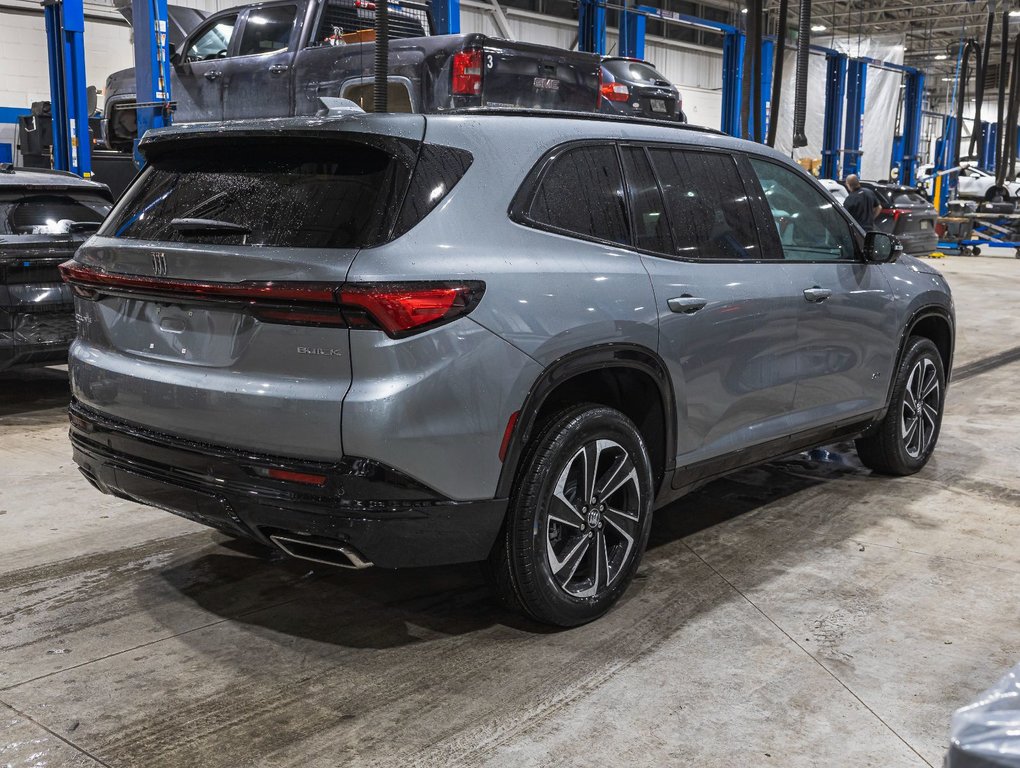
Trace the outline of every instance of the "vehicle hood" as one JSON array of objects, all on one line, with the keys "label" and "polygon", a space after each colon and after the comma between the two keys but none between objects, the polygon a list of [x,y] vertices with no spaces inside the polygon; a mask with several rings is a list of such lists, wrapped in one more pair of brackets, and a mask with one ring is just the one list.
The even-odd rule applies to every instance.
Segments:
[{"label": "vehicle hood", "polygon": [[905,266],[915,272],[923,274],[928,274],[943,277],[942,273],[927,261],[915,257],[903,255],[896,261],[901,265]]},{"label": "vehicle hood", "polygon": [[[167,5],[168,21],[168,32],[169,42],[179,49],[186,38],[209,14],[198,9],[173,5]],[[118,0],[115,4],[119,13],[133,26],[131,0]]]}]

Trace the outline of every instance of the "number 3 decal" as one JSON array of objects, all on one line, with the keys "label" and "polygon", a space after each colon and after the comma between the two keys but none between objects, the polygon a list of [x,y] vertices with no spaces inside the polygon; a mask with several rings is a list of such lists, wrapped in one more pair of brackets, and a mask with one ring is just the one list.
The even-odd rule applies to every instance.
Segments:
[{"label": "number 3 decal", "polygon": [[486,65],[487,69],[492,69],[494,65],[493,57],[492,54],[486,54]]}]

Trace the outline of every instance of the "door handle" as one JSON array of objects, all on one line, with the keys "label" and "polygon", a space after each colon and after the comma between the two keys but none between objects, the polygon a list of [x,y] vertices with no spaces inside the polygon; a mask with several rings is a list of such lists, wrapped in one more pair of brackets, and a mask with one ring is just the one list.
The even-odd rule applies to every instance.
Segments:
[{"label": "door handle", "polygon": [[706,299],[695,297],[688,295],[682,295],[684,296],[668,299],[667,304],[672,312],[684,314],[692,314],[704,308],[708,303]]},{"label": "door handle", "polygon": [[803,290],[804,297],[808,302],[819,303],[824,301],[832,295],[832,291],[818,286]]},{"label": "door handle", "polygon": [[272,74],[281,74],[286,72],[290,68],[286,65],[274,65],[269,67],[269,72]]},{"label": "door handle", "polygon": [[212,81],[218,78],[222,73],[219,71],[208,71],[204,73],[204,77],[209,80]]}]

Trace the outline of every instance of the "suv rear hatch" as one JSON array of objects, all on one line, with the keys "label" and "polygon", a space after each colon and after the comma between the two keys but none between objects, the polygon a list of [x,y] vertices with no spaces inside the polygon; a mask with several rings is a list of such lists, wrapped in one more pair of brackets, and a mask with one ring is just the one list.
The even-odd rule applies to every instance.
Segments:
[{"label": "suv rear hatch", "polygon": [[678,116],[678,92],[675,86],[647,62],[624,59],[611,59],[603,62],[603,66],[612,77],[626,86],[627,99],[641,116],[652,118],[675,120]]},{"label": "suv rear hatch", "polygon": [[106,191],[75,191],[56,185],[51,188],[42,185],[0,190],[0,369],[12,362],[16,364],[48,361],[63,354],[74,335],[71,291],[61,281],[57,266],[70,257],[90,233],[96,230],[112,206]]},{"label": "suv rear hatch", "polygon": [[149,163],[99,231],[61,271],[75,289],[80,332],[70,357],[73,394],[82,405],[115,419],[177,437],[259,453],[332,461],[341,456],[341,402],[350,385],[349,331],[337,294],[358,251],[391,238],[424,134],[424,119],[408,115],[396,120],[375,120],[370,134],[358,130],[362,118],[334,121],[320,130],[288,131],[281,142],[278,120],[259,128],[209,128],[169,132],[145,141]]}]

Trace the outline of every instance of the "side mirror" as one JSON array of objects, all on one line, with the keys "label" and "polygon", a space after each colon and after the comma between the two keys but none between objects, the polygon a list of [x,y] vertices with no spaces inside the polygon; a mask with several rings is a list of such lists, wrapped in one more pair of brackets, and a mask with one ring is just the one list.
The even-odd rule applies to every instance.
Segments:
[{"label": "side mirror", "polygon": [[176,47],[173,43],[169,43],[168,45],[169,61],[172,65],[177,66],[180,62]]},{"label": "side mirror", "polygon": [[903,247],[895,237],[886,233],[877,231],[871,231],[866,234],[864,249],[864,254],[867,261],[874,263],[887,263],[894,262],[903,251]]}]

